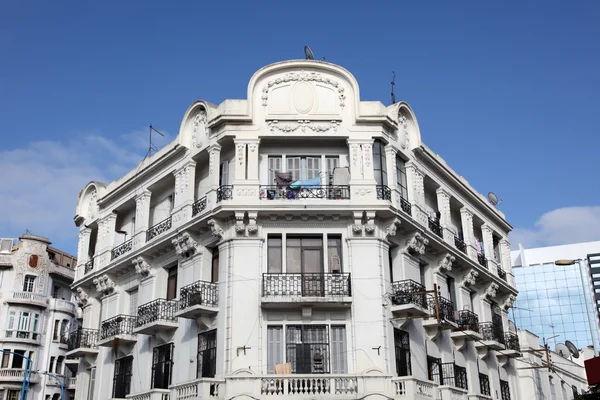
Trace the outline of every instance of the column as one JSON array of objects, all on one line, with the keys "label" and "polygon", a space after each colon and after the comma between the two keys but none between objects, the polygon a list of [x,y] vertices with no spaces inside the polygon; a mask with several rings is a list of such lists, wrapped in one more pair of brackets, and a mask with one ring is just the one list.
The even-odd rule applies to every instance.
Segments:
[{"label": "column", "polygon": [[247,141],[247,181],[257,184],[259,183],[259,149],[260,139],[251,139]]},{"label": "column", "polygon": [[514,277],[512,271],[512,265],[510,253],[510,243],[506,237],[502,238],[499,243],[500,249],[500,259],[499,261],[502,268],[507,274],[507,282],[513,286],[515,286]]},{"label": "column", "polygon": [[450,227],[451,225],[450,200],[450,194],[446,190],[442,188],[438,188],[436,191],[438,206],[440,213],[440,224],[442,228],[444,240],[452,246],[454,246],[454,236],[455,232],[452,231]]},{"label": "column", "polygon": [[356,140],[348,139],[347,142],[349,147],[350,165],[350,184],[353,184],[353,182],[363,180],[362,167],[362,151],[361,147],[360,142]]},{"label": "column", "polygon": [[259,193],[258,194],[259,184],[259,139],[234,139],[236,152],[235,160],[235,180],[233,184],[235,193],[233,199],[234,202],[240,202],[243,204],[247,204],[258,201]]},{"label": "column", "polygon": [[174,228],[188,221],[191,216],[191,209],[195,199],[195,173],[196,161],[188,161],[179,169],[174,173],[175,179],[174,205],[172,214]]},{"label": "column", "polygon": [[107,265],[111,260],[111,251],[114,245],[117,214],[112,212],[106,216],[99,220],[98,240],[99,250],[98,255],[95,259],[95,269],[98,270]]},{"label": "column", "polygon": [[500,260],[495,260],[494,256],[493,239],[493,230],[488,224],[484,223],[481,228],[482,232],[482,237],[484,249],[484,254],[488,262],[487,264],[489,269],[494,273],[497,273],[497,261]]},{"label": "column", "polygon": [[209,188],[207,192],[207,208],[211,208],[214,207],[217,201],[217,191],[219,187],[219,176],[220,160],[221,146],[218,144],[214,144],[209,146],[207,150],[209,154]]},{"label": "column", "polygon": [[136,249],[142,246],[146,241],[146,232],[149,227],[150,210],[151,192],[146,189],[135,197],[136,204],[135,219],[135,229],[133,237],[133,248]]},{"label": "column", "polygon": [[373,158],[373,144],[374,140],[371,139],[366,141],[362,141],[361,148],[362,146],[363,168],[363,179],[367,180],[374,181]]},{"label": "column", "polygon": [[390,145],[385,146],[386,161],[387,181],[386,185],[390,188],[392,197],[391,199],[392,203],[396,208],[400,209],[400,194],[398,190],[397,184],[396,167],[396,151],[394,147]]},{"label": "column", "polygon": [[78,250],[77,259],[79,264],[85,264],[89,259],[89,249],[91,234],[91,228],[84,227],[84,228],[80,230],[79,235]]},{"label": "column", "polygon": [[425,228],[427,225],[427,215],[424,206],[425,202],[424,191],[424,175],[418,166],[414,161],[409,161],[406,165],[408,192],[409,198],[412,203],[412,210],[411,210],[413,218],[423,225]]},{"label": "column", "polygon": [[246,154],[247,144],[244,140],[234,139],[235,151],[235,177],[234,186],[246,180]]},{"label": "column", "polygon": [[354,140],[348,139],[348,143],[350,152],[350,186],[352,199],[358,202],[365,202],[369,203],[376,198],[375,182],[373,168],[373,160],[372,149],[373,139],[365,140]]},{"label": "column", "polygon": [[461,221],[463,233],[463,240],[467,247],[467,253],[471,259],[477,261],[477,253],[474,240],[473,215],[471,211],[465,207],[461,207]]}]

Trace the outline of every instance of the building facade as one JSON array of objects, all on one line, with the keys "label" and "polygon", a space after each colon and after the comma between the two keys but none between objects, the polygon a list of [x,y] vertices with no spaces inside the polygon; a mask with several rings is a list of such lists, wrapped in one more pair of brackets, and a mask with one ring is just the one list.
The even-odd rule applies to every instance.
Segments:
[{"label": "building facade", "polygon": [[[519,295],[511,314],[519,327],[533,332],[541,338],[554,338],[549,340],[551,346],[569,340],[581,349],[594,344],[596,349],[600,349],[599,331],[600,327],[595,290],[592,284],[593,274],[590,265],[595,265],[600,248],[600,241],[565,245],[516,250],[511,252],[513,271]],[[554,264],[560,259],[581,260],[571,265],[563,266]]]},{"label": "building facade", "polygon": [[65,399],[73,398],[76,379],[76,360],[66,358],[69,331],[77,324],[78,310],[70,288],[74,278],[76,258],[50,246],[50,241],[43,237],[27,234],[20,237],[17,245],[13,239],[0,239],[0,291],[3,300],[0,309],[0,320],[2,324],[0,335],[0,400],[19,400],[29,360],[31,373],[27,399],[36,400],[61,399],[61,382],[64,386]]},{"label": "building facade", "polygon": [[422,142],[413,110],[404,101],[390,106],[360,100],[358,82],[345,68],[325,62],[304,60],[275,63],[258,70],[249,81],[247,100],[227,100],[219,105],[197,100],[186,111],[177,138],[119,180],[106,184],[91,181],[80,193],[74,222],[80,228],[77,271],[73,288],[83,309],[81,327],[70,332],[69,355],[79,357],[76,399],[132,398],[137,400],[250,399],[277,397],[354,399],[367,397],[392,398],[490,398],[495,393],[503,399],[519,398],[514,357],[520,356],[518,338],[507,314],[516,297],[507,236],[511,228],[504,216]]}]

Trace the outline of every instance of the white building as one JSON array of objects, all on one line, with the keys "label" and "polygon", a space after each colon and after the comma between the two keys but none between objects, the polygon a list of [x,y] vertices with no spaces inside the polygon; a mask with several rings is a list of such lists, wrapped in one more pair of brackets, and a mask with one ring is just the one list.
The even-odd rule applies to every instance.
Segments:
[{"label": "white building", "polygon": [[[77,261],[74,257],[50,246],[50,241],[43,237],[27,234],[20,237],[20,243],[14,244],[14,239],[0,239],[0,291],[2,298],[0,309],[0,355],[2,359],[0,366],[0,400],[18,400],[21,392],[28,359],[32,362],[28,399],[35,400],[59,399],[61,395],[60,381],[65,387],[65,399],[69,399],[74,393],[76,378],[76,368],[73,372],[68,366],[77,360],[68,360],[66,356],[68,347],[67,342],[70,326],[77,316],[77,307],[72,298],[70,286],[74,278],[74,271]],[[56,379],[47,374],[55,375]]]},{"label": "white building", "polygon": [[281,62],[264,67],[250,78],[247,100],[227,100],[219,105],[196,100],[185,113],[177,138],[119,180],[106,184],[91,181],[80,193],[74,222],[80,227],[77,275],[73,287],[83,308],[82,328],[70,333],[70,355],[80,356],[77,399],[129,398],[143,400],[224,399],[258,399],[273,397],[352,399],[363,398],[426,398],[463,399],[518,398],[514,356],[519,356],[518,338],[506,315],[516,296],[507,237],[510,227],[503,215],[422,142],[415,114],[404,101],[390,106],[360,100],[358,82],[345,68],[325,62],[304,60]]}]

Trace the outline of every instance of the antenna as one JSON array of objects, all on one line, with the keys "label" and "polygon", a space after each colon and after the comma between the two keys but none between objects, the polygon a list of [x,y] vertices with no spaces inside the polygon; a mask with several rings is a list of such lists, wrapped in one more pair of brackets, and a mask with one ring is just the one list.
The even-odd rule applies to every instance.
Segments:
[{"label": "antenna", "polygon": [[504,201],[502,199],[498,199],[497,195],[493,192],[489,192],[487,196],[488,199],[491,204],[495,206],[500,204]]},{"label": "antenna", "polygon": [[153,144],[152,139],[152,133],[153,131],[157,133],[164,138],[164,134],[163,134],[152,126],[152,123],[149,127],[149,146],[148,151],[146,155],[146,157],[152,155],[152,152],[156,153],[159,149]]},{"label": "antenna", "polygon": [[567,340],[565,341],[565,345],[571,353],[571,355],[575,358],[579,358],[579,352],[577,348],[571,341]]},{"label": "antenna", "polygon": [[565,344],[559,343],[555,345],[555,350],[561,357],[566,358],[568,359],[571,354],[572,354],[568,347]]},{"label": "antenna", "polygon": [[393,77],[392,76],[391,87],[391,103],[394,104],[396,103],[396,100],[394,92],[395,84],[395,79],[396,75],[394,71],[392,71]]},{"label": "antenna", "polygon": [[305,46],[304,49],[305,56],[307,60],[314,60],[314,54],[310,48],[309,46]]}]

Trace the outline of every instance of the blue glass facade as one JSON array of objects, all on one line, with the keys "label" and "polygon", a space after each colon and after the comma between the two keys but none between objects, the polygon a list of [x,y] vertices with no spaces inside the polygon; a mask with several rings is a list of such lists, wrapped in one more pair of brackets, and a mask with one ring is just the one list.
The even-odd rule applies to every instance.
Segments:
[{"label": "blue glass facade", "polygon": [[545,264],[513,268],[516,284],[519,294],[511,311],[512,317],[519,329],[527,329],[541,338],[549,338],[555,335],[560,335],[549,341],[550,346],[570,340],[580,349],[592,344],[588,319],[588,314],[592,321],[594,338],[597,348],[600,348],[600,340],[594,310],[595,302],[590,294],[588,300],[589,307],[587,315],[584,294],[591,293],[587,276],[584,271],[584,279],[585,291],[582,287],[578,264],[567,266],[557,266],[553,264]]}]

